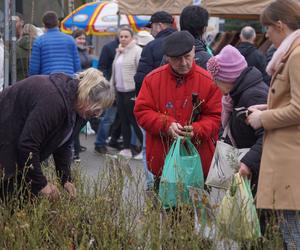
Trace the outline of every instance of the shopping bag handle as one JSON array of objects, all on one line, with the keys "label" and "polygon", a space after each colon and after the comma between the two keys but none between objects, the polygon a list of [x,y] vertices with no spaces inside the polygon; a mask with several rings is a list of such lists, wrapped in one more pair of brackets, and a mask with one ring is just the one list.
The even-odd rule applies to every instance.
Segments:
[{"label": "shopping bag handle", "polygon": [[180,154],[181,147],[182,147],[184,142],[186,142],[189,150],[192,153],[198,153],[198,152],[195,148],[190,138],[185,138],[177,137],[172,144],[170,149],[169,152],[171,152],[171,157],[176,152]]},{"label": "shopping bag handle", "polygon": [[181,138],[179,137],[177,137],[173,142],[170,149],[169,148],[169,152],[171,152],[171,156],[173,156],[173,155],[176,149],[177,151],[179,147],[180,150],[180,148]]}]

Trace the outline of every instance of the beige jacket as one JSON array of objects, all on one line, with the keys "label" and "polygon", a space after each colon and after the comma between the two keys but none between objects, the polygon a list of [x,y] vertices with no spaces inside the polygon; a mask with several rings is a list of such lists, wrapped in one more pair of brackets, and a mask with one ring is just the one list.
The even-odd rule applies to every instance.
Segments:
[{"label": "beige jacket", "polygon": [[[122,76],[124,85],[127,91],[134,91],[135,89],[135,85],[134,76],[137,70],[137,68],[140,58],[142,50],[141,46],[136,45],[135,41],[132,41],[124,50],[122,53],[124,57],[123,58]],[[120,52],[117,51],[113,64],[112,71],[111,84],[116,85],[115,78],[115,65],[116,59],[120,56]]]},{"label": "beige jacket", "polygon": [[265,133],[259,179],[257,195],[257,207],[261,208],[289,210],[300,210],[300,37],[294,41],[289,51],[284,56],[278,69],[275,73],[272,78],[268,99],[268,110],[262,112],[262,122],[265,129]]}]

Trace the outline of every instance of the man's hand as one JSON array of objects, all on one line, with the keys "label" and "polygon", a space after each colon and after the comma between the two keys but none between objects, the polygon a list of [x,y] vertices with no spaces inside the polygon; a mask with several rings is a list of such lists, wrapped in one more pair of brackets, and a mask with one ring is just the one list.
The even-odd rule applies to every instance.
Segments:
[{"label": "man's hand", "polygon": [[76,196],[76,189],[74,185],[75,184],[73,184],[70,182],[66,182],[64,185],[64,189],[68,192],[71,198],[75,198]]},{"label": "man's hand", "polygon": [[183,136],[192,138],[194,136],[193,127],[194,126],[189,125],[191,126],[184,126],[183,129]]},{"label": "man's hand", "polygon": [[251,172],[250,168],[245,164],[243,163],[240,164],[239,174],[243,177],[250,178],[252,173]]},{"label": "man's hand", "polygon": [[182,132],[183,128],[179,123],[174,122],[172,123],[171,124],[168,131],[171,136],[175,139],[179,137],[181,137]]},{"label": "man's hand", "polygon": [[193,127],[191,126],[186,126],[182,127],[179,123],[174,122],[170,125],[169,130],[169,134],[175,139],[179,137],[192,137],[194,136]]},{"label": "man's hand", "polygon": [[42,195],[43,196],[47,198],[51,201],[54,201],[59,199],[60,195],[60,193],[58,189],[54,184],[48,183],[47,184],[40,192]]}]

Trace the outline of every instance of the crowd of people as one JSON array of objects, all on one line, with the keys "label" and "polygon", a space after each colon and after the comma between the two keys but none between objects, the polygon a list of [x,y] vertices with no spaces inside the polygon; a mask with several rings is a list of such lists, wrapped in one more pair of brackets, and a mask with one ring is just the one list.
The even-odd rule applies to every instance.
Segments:
[{"label": "crowd of people", "polygon": [[[5,177],[1,182],[1,199],[13,191],[12,181],[18,179],[24,172],[24,166],[29,164],[34,168],[27,168],[26,178],[33,194],[42,194],[50,198],[57,198],[59,192],[54,184],[48,183],[41,170],[41,162],[53,154],[57,171],[63,186],[73,196],[77,194],[70,173],[71,160],[80,160],[79,153],[86,149],[80,145],[79,134],[81,128],[92,119],[101,117],[96,133],[95,152],[102,154],[108,153],[108,146],[118,150],[118,154],[128,159],[142,159],[146,178],[146,189],[158,191],[165,158],[173,141],[178,137],[190,137],[201,158],[204,177],[208,174],[220,131],[227,130],[225,141],[238,148],[251,148],[240,161],[239,172],[242,177],[251,179],[253,194],[257,196],[256,209],[280,211],[284,219],[279,224],[287,249],[300,248],[300,224],[299,220],[300,198],[298,187],[299,173],[297,166],[299,158],[298,153],[300,146],[300,79],[297,71],[300,65],[300,4],[292,0],[274,0],[263,10],[260,19],[262,25],[266,27],[266,36],[273,44],[267,55],[262,54],[255,46],[256,31],[250,26],[242,27],[240,34],[240,43],[235,47],[227,45],[215,56],[208,47],[204,38],[209,16],[207,10],[199,6],[188,6],[183,9],[180,18],[180,32],[175,28],[173,16],[164,11],[155,12],[151,17],[147,30],[135,34],[129,26],[121,26],[116,37],[102,48],[97,69],[92,69],[92,57],[88,51],[85,31],[76,29],[71,36],[59,32],[56,12],[46,12],[42,19],[46,31],[42,36],[33,25],[20,22],[16,28],[18,39],[17,62],[18,82],[0,93],[0,103],[5,112],[0,114],[0,162]],[[195,121],[191,119],[194,107],[192,98],[197,95],[199,115]],[[238,111],[241,107],[247,110],[247,118],[241,119]],[[266,213],[261,223],[263,228],[268,221]],[[0,67],[3,57],[0,43]]]}]

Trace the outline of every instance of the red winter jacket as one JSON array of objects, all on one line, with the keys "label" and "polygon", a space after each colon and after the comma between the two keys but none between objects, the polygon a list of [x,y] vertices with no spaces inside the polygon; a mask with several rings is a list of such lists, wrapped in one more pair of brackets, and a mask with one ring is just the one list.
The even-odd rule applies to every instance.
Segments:
[{"label": "red winter jacket", "polygon": [[215,148],[213,141],[216,140],[220,125],[221,105],[221,100],[222,94],[212,80],[208,72],[198,66],[194,63],[192,69],[185,77],[184,83],[176,88],[176,80],[171,68],[168,64],[158,68],[147,75],[144,80],[139,94],[136,101],[134,111],[137,121],[146,131],[146,151],[148,167],[157,177],[161,175],[165,157],[168,152],[172,139],[168,134],[168,129],[172,122],[178,122],[183,126],[188,124],[192,113],[192,93],[198,93],[199,100],[204,101],[201,105],[201,114],[197,122],[192,123],[195,135],[192,141],[198,150],[201,157],[204,175],[207,176]]}]

